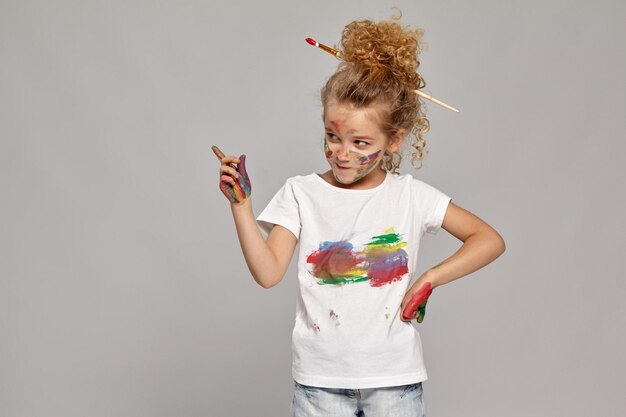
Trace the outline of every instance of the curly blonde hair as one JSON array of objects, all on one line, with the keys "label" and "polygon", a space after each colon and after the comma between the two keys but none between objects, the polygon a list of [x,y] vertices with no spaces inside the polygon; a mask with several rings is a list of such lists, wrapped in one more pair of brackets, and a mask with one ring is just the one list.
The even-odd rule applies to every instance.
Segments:
[{"label": "curly blonde hair", "polygon": [[[378,108],[383,131],[390,139],[402,129],[406,131],[413,149],[411,162],[413,167],[418,170],[421,166],[421,159],[426,155],[424,135],[431,128],[424,112],[424,104],[415,91],[426,86],[425,81],[417,71],[419,65],[418,54],[423,48],[421,42],[424,31],[420,29],[412,30],[393,21],[385,20],[375,23],[369,20],[350,22],[343,30],[340,50],[342,61],[336,71],[321,90],[321,98],[324,109],[331,99],[340,104],[351,104],[357,108],[362,108],[374,105]],[[386,152],[381,163],[381,169],[397,173],[403,157],[399,150],[390,154]]]}]

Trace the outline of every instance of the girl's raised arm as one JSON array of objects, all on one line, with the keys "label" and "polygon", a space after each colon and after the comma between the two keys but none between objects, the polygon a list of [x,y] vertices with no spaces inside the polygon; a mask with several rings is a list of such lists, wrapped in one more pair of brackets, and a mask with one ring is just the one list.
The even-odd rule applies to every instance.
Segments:
[{"label": "girl's raised arm", "polygon": [[264,288],[271,288],[282,280],[294,252],[297,240],[291,231],[281,225],[274,225],[269,234],[267,240],[263,239],[252,210],[252,205],[249,201],[240,205],[230,205],[233,215],[241,248],[248,267],[256,282]]},{"label": "girl's raised arm", "polygon": [[248,267],[255,281],[264,288],[270,288],[280,282],[286,271],[294,251],[297,241],[296,237],[287,229],[278,225],[274,226],[268,236],[267,241],[263,238],[253,213],[251,198],[251,184],[245,166],[245,155],[237,156],[226,156],[216,147],[212,147],[213,151],[221,163],[220,172],[220,189],[230,202],[233,216],[241,248]]}]

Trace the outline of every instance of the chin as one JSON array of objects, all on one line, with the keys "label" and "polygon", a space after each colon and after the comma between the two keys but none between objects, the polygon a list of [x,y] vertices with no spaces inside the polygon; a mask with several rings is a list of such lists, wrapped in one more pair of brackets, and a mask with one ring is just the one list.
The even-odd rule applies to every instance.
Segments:
[{"label": "chin", "polygon": [[359,178],[355,176],[351,176],[350,178],[345,178],[340,175],[335,175],[335,179],[340,183],[344,185],[348,185],[353,184],[361,180],[363,178]]}]

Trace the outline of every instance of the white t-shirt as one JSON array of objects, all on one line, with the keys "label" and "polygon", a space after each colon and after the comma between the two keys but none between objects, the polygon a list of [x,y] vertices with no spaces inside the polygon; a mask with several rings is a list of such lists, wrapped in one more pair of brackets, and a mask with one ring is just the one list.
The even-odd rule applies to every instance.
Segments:
[{"label": "white t-shirt", "polygon": [[413,325],[400,320],[401,303],[414,273],[420,240],[424,232],[437,233],[442,223],[450,198],[435,188],[409,175],[387,174],[384,181],[374,188],[363,190],[344,189],[332,186],[316,173],[289,178],[257,218],[261,230],[267,235],[275,223],[291,231],[299,240],[298,267],[299,293],[292,339],[293,359],[293,379],[304,385],[337,388],[371,388],[416,383],[427,379],[419,333]]}]

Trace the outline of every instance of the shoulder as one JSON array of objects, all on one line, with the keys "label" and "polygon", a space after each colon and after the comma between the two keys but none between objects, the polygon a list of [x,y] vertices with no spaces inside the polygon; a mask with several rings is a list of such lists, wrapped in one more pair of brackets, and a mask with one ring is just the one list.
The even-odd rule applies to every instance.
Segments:
[{"label": "shoulder", "polygon": [[276,196],[280,196],[284,198],[296,199],[297,200],[302,196],[315,191],[318,187],[318,181],[313,177],[318,174],[310,174],[308,175],[299,175],[287,178],[284,182],[278,189],[276,192]]},{"label": "shoulder", "polygon": [[424,181],[414,177],[410,174],[402,174],[404,175],[393,174],[391,177],[392,184],[394,184],[393,188],[399,193],[406,195],[407,192],[413,200],[417,203],[419,207],[423,207],[427,208],[432,206],[445,205],[445,202],[450,200],[452,198],[438,188]]},{"label": "shoulder", "polygon": [[309,188],[313,185],[317,183],[315,176],[318,174],[312,173],[314,174],[303,175],[299,175],[290,177],[285,180],[285,186],[293,188]]},{"label": "shoulder", "polygon": [[420,191],[424,190],[428,191],[436,188],[431,185],[421,180],[416,178],[412,175],[407,173],[408,174],[390,174],[390,182],[397,187],[407,187],[414,191],[420,192]]},{"label": "shoulder", "polygon": [[405,174],[404,177],[408,177],[404,179],[404,180],[411,184],[411,187],[418,192],[434,193],[442,193],[439,189],[431,184],[420,179],[414,177],[410,174]]},{"label": "shoulder", "polygon": [[286,179],[287,182],[296,183],[300,183],[307,182],[312,180],[314,175],[318,175],[314,173],[310,173],[312,174],[302,175],[298,175],[290,177]]}]

